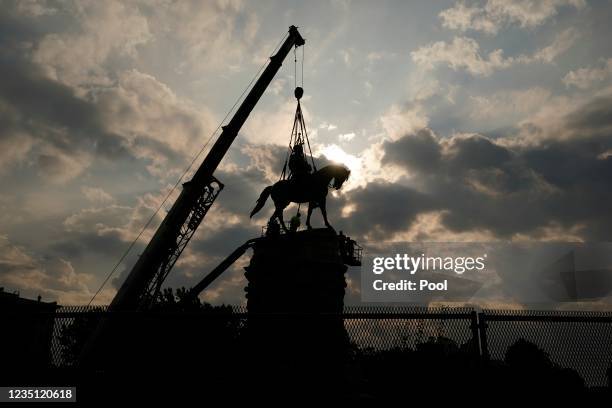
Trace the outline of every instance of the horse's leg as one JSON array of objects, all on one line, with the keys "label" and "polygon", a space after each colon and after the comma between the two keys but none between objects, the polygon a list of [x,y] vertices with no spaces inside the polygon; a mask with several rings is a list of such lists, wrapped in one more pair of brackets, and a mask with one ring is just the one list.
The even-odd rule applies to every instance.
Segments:
[{"label": "horse's leg", "polygon": [[280,222],[281,226],[285,232],[288,232],[288,229],[284,223],[283,214],[284,209],[290,204],[288,202],[284,202],[280,203],[275,202],[275,209],[274,216],[276,216]]},{"label": "horse's leg", "polygon": [[282,181],[277,183],[271,193],[271,197],[273,201],[275,206],[275,210],[272,216],[272,218],[276,217],[279,221],[282,228],[285,232],[289,232],[284,222],[283,215],[284,209],[290,204],[282,197],[282,193],[286,195],[286,191],[282,187]]},{"label": "horse's leg", "polygon": [[313,212],[314,207],[314,203],[311,201],[310,200],[308,207],[307,217],[306,221],[306,225],[308,229],[312,229],[310,222],[312,212]]},{"label": "horse's leg", "polygon": [[279,207],[278,206],[275,212],[276,215],[279,220],[282,227],[285,232],[288,232],[288,227],[287,229],[285,222],[284,224],[283,213],[284,207],[281,208]]},{"label": "horse's leg", "polygon": [[320,208],[324,219],[325,225],[329,228],[333,230],[335,230],[334,229],[328,221],[326,209],[326,199],[325,197],[319,201]]}]

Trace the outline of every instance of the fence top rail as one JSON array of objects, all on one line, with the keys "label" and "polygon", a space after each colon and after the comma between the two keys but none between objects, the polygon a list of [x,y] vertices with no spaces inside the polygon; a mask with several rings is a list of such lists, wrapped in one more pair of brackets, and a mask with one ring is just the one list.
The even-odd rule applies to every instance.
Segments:
[{"label": "fence top rail", "polygon": [[[476,313],[475,309],[468,307],[439,307],[431,308],[415,306],[346,306],[342,312],[334,313],[309,312],[287,313],[249,313],[244,306],[229,306],[191,311],[167,310],[140,312],[109,312],[107,306],[61,306],[55,311],[0,311],[0,316],[32,316],[62,318],[73,318],[87,316],[165,316],[188,317],[192,316],[213,317],[226,317],[245,318],[249,316],[258,317],[274,316],[311,317],[340,317],[346,319],[445,319],[449,320],[474,318]],[[481,321],[527,321],[550,322],[593,322],[612,323],[612,312],[573,311],[533,310],[509,310],[483,309],[478,315]]]},{"label": "fence top rail", "polygon": [[358,306],[344,306],[344,314],[380,314],[384,315],[411,314],[427,315],[436,314],[457,315],[468,316],[476,310],[470,307],[429,307],[412,305],[398,306],[380,306],[374,305],[362,306],[356,305]]},{"label": "fence top rail", "polygon": [[556,311],[544,310],[540,311],[534,310],[496,310],[486,309],[479,313],[479,319],[489,321],[527,321],[550,322],[573,322],[612,323],[612,312],[573,311]]},{"label": "fence top rail", "polygon": [[453,320],[470,319],[475,315],[471,313],[435,313],[399,312],[393,313],[385,312],[381,313],[359,312],[329,313],[257,313],[235,312],[218,313],[204,312],[126,312],[82,311],[80,312],[23,312],[7,313],[4,315],[13,316],[23,316],[43,318],[65,319],[89,317],[126,318],[135,318],[139,317],[146,318],[164,317],[173,318],[192,318],[196,317],[209,318],[223,318],[233,319],[256,318],[340,318],[350,320],[366,319],[387,320],[415,319],[430,320]]},{"label": "fence top rail", "polygon": [[471,313],[436,313],[432,312],[428,313],[402,312],[391,313],[387,312],[378,313],[358,312],[347,312],[340,314],[343,318],[348,320],[369,319],[376,319],[381,320],[390,319],[388,320],[394,319],[398,320],[405,319],[434,320],[452,320],[454,319],[459,320],[472,318],[473,314]]}]

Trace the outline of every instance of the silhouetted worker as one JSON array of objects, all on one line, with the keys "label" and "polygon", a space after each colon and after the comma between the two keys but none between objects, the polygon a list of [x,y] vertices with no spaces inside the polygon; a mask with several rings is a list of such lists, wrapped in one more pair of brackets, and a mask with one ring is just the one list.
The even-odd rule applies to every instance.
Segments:
[{"label": "silhouetted worker", "polygon": [[347,237],[347,250],[346,248],[349,257],[352,259],[354,258],[354,252],[356,241],[353,240]]},{"label": "silhouetted worker", "polygon": [[274,237],[280,235],[280,226],[276,219],[272,219],[268,222],[266,230],[266,236]]},{"label": "silhouetted worker", "polygon": [[343,231],[339,231],[338,237],[339,239],[340,252],[343,259],[347,257],[347,249],[346,242],[347,238],[343,233]]},{"label": "silhouetted worker", "polygon": [[290,232],[295,233],[301,224],[301,215],[299,212],[291,218],[290,223]]},{"label": "silhouetted worker", "polygon": [[292,150],[288,163],[291,174],[291,178],[296,180],[298,182],[302,181],[304,177],[310,173],[312,169],[308,163],[305,156],[303,149],[303,144],[295,144]]}]

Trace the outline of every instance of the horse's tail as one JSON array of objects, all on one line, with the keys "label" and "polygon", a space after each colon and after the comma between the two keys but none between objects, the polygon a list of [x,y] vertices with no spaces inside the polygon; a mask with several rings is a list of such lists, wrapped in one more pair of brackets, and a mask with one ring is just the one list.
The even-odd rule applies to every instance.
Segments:
[{"label": "horse's tail", "polygon": [[262,192],[256,203],[256,205],[250,214],[250,218],[263,208],[264,205],[271,193],[272,187],[273,186],[267,186]]}]

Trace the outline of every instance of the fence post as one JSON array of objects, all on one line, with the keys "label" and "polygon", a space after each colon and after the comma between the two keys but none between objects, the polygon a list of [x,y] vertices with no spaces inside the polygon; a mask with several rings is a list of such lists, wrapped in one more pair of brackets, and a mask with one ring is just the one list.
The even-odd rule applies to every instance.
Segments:
[{"label": "fence post", "polygon": [[480,337],[481,354],[484,362],[488,362],[490,358],[488,348],[487,331],[488,325],[486,320],[486,316],[484,312],[480,312],[478,315],[478,319],[479,321],[478,325]]},{"label": "fence post", "polygon": [[479,331],[477,312],[473,309],[470,313],[470,320],[471,322],[470,327],[472,334],[473,350],[477,358],[480,358],[481,356],[480,340]]}]

